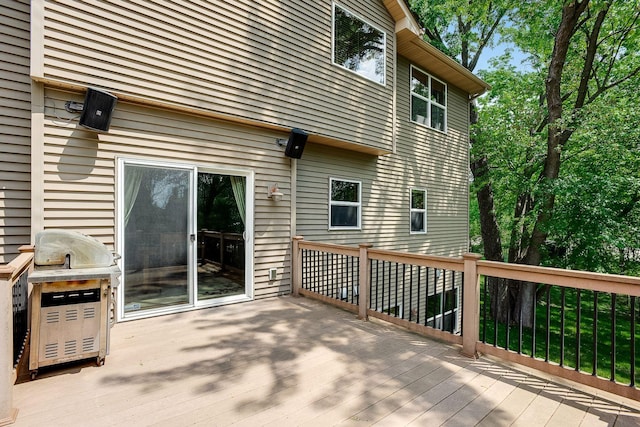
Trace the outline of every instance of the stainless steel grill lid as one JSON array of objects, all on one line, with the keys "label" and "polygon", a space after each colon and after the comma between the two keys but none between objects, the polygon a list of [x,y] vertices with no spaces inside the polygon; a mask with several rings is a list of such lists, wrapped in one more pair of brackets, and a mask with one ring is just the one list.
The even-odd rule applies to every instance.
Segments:
[{"label": "stainless steel grill lid", "polygon": [[49,229],[37,233],[35,237],[35,244],[34,263],[38,266],[62,266],[66,264],[68,258],[69,263],[68,268],[74,269],[108,267],[114,265],[115,261],[113,253],[102,243],[94,238],[75,231],[54,229]]}]

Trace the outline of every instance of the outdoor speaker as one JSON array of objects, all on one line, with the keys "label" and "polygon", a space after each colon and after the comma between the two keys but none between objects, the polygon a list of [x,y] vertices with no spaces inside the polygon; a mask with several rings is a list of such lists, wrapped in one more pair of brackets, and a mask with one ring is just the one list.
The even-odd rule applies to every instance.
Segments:
[{"label": "outdoor speaker", "polygon": [[113,111],[117,101],[117,97],[107,92],[93,88],[88,88],[86,94],[82,112],[79,122],[80,125],[88,129],[96,131],[108,131],[110,124]]},{"label": "outdoor speaker", "polygon": [[290,133],[285,150],[285,155],[292,158],[301,159],[308,135],[304,130],[293,128]]}]

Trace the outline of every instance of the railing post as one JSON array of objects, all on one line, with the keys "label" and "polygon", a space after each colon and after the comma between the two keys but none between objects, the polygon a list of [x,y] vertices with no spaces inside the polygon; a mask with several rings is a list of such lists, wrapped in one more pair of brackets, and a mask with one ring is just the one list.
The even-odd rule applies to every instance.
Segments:
[{"label": "railing post", "polygon": [[479,330],[480,319],[479,315],[480,297],[480,278],[477,271],[477,262],[482,258],[479,254],[467,253],[463,255],[464,262],[463,305],[463,343],[462,354],[468,357],[477,357],[476,345],[479,337]]},{"label": "railing post", "polygon": [[365,243],[359,245],[359,272],[358,311],[359,309],[358,316],[361,320],[368,320],[367,309],[368,311],[370,295],[369,297],[370,281],[369,273],[370,267],[370,260],[368,256],[368,249],[372,248],[374,245]]},{"label": "railing post", "polygon": [[0,265],[0,343],[3,343],[0,347],[0,426],[7,425],[14,422],[18,411],[13,407],[13,388],[14,384],[13,365],[13,314],[12,277],[16,269],[10,265]]},{"label": "railing post", "polygon": [[303,236],[294,236],[292,239],[293,242],[292,247],[292,257],[291,255],[292,263],[291,269],[292,273],[292,294],[295,296],[299,296],[299,290],[302,285],[302,253],[299,247],[299,243],[304,240]]}]

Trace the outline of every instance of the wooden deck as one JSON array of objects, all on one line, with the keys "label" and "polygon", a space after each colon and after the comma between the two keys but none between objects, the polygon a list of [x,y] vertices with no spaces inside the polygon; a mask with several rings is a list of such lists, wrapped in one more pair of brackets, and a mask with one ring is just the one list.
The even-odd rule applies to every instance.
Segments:
[{"label": "wooden deck", "polygon": [[485,358],[475,361],[460,356],[457,347],[433,341],[378,321],[362,322],[349,313],[305,298],[284,297],[117,324],[111,331],[111,352],[102,368],[84,364],[42,373],[37,380],[18,384],[14,392],[14,402],[19,411],[15,426],[182,426],[187,425],[290,426],[367,425],[394,426],[408,425],[425,426],[512,426],[621,426],[640,425],[640,404],[570,383],[545,380],[536,373],[527,372]]}]

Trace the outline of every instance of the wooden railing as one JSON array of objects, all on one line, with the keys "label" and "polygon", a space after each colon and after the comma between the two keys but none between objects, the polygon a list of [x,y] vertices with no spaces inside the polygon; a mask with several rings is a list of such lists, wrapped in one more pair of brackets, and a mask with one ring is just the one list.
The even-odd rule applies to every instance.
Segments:
[{"label": "wooden railing", "polygon": [[13,386],[16,380],[16,357],[19,357],[25,342],[28,323],[28,314],[27,310],[28,298],[26,285],[29,272],[33,265],[33,247],[21,247],[21,253],[14,260],[5,265],[0,265],[0,288],[2,292],[0,299],[0,340],[3,344],[0,351],[0,425],[12,424],[18,412],[13,406]]},{"label": "wooden railing", "polygon": [[[640,366],[640,352],[636,352],[636,318],[640,318],[640,304],[636,304],[636,297],[640,296],[640,278],[484,261],[476,254],[466,254],[458,258],[441,257],[373,249],[370,244],[353,247],[304,241],[303,237],[293,237],[293,294],[316,298],[356,313],[363,321],[372,316],[432,337],[461,345],[461,352],[468,356],[491,355],[640,401],[640,392],[636,386],[636,365]],[[496,291],[489,292],[490,286],[502,286],[501,290],[518,291],[519,287],[534,287],[530,320],[523,322],[523,317],[502,319],[491,309]],[[601,374],[603,365],[611,375]],[[622,315],[622,304],[628,314]]]},{"label": "wooden railing", "polygon": [[244,270],[245,258],[245,250],[243,234],[235,233],[224,233],[216,231],[203,230],[198,231],[198,257],[200,261],[207,262],[211,262],[219,266],[221,270],[231,269]]}]

